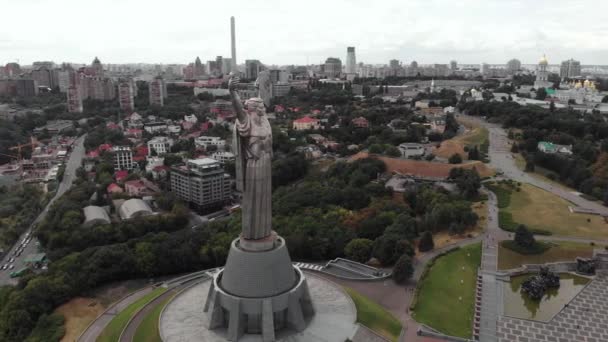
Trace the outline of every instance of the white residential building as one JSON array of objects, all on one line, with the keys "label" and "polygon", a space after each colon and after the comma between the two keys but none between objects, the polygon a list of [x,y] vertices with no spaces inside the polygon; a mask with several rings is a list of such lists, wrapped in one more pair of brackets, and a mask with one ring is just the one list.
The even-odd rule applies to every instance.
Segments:
[{"label": "white residential building", "polygon": [[146,162],[147,161],[145,169],[146,169],[146,172],[152,172],[152,171],[155,167],[164,165],[164,157],[157,157],[149,156],[147,157],[146,158]]},{"label": "white residential building", "polygon": [[185,115],[184,117],[184,121],[196,124],[198,121],[197,117],[193,114],[191,115]]},{"label": "white residential building", "polygon": [[130,170],[134,168],[136,164],[133,161],[133,157],[132,152],[130,148],[126,146],[114,146],[111,151],[113,155],[114,167],[115,170]]},{"label": "white residential building", "polygon": [[207,149],[208,146],[217,146],[218,149],[223,149],[225,145],[226,141],[220,138],[221,137],[209,136],[200,136],[195,139],[195,144],[197,147],[201,147]]},{"label": "white residential building", "polygon": [[421,156],[425,154],[425,150],[423,145],[415,143],[403,143],[398,146],[398,148],[404,158],[407,158],[417,156]]},{"label": "white residential building", "polygon": [[174,143],[173,139],[166,137],[162,136],[158,136],[151,139],[147,142],[148,150],[148,156],[152,155],[152,151],[155,151],[157,155],[161,155],[170,152],[170,148]]},{"label": "white residential building", "polygon": [[214,160],[218,161],[221,163],[230,162],[235,160],[235,156],[232,152],[220,151],[216,151],[218,152],[214,152],[211,156]]}]

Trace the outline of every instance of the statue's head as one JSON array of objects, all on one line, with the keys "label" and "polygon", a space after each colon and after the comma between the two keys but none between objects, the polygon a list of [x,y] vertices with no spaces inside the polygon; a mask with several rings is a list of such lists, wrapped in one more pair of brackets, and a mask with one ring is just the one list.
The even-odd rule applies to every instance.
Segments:
[{"label": "statue's head", "polygon": [[247,100],[246,99],[245,104],[247,111],[251,113],[254,112],[258,115],[262,116],[266,114],[263,100],[260,98],[251,98]]}]

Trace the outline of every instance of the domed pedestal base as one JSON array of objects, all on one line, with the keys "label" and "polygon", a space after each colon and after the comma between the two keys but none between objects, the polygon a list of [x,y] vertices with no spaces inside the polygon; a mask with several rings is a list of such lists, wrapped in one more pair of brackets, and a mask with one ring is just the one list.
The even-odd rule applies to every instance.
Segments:
[{"label": "domed pedestal base", "polygon": [[314,314],[314,310],[305,276],[299,268],[292,266],[284,241],[278,236],[274,249],[263,251],[250,251],[239,248],[239,238],[233,241],[225,269],[215,274],[207,296],[204,308],[208,318],[206,324],[209,329],[227,328],[227,340],[236,341],[244,334],[261,334],[263,341],[275,341],[275,331],[286,327],[299,331],[306,329],[306,320]]}]

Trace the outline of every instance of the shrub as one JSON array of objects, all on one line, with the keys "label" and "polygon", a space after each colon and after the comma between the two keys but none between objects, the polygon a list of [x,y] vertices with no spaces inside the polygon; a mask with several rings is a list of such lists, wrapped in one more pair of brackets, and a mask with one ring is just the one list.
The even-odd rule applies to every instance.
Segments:
[{"label": "shrub", "polygon": [[462,158],[459,153],[454,153],[453,155],[449,157],[448,162],[451,164],[458,164],[462,163]]},{"label": "shrub", "polygon": [[413,275],[414,269],[412,263],[411,257],[405,254],[404,253],[397,261],[393,270],[393,278],[398,284],[402,284],[406,282]]},{"label": "shrub", "polygon": [[357,262],[363,263],[367,262],[370,258],[372,251],[373,241],[366,239],[352,239],[345,247],[344,252],[347,258]]},{"label": "shrub", "polygon": [[419,242],[418,247],[418,248],[420,252],[424,252],[432,250],[434,247],[434,243],[432,235],[430,231],[425,231],[422,236]]}]

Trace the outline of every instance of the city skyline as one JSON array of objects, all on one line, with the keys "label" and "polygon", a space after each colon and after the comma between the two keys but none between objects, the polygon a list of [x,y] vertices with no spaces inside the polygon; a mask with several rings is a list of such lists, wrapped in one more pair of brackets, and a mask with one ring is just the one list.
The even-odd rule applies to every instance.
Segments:
[{"label": "city skyline", "polygon": [[[525,64],[535,64],[544,53],[552,65],[574,57],[584,65],[608,65],[608,27],[600,20],[608,5],[589,1],[572,2],[539,0],[532,5],[523,1],[491,1],[465,0],[456,4],[437,1],[411,1],[405,5],[396,1],[390,1],[371,15],[362,2],[309,3],[305,7],[273,1],[234,1],[223,5],[205,4],[192,1],[181,3],[179,9],[188,9],[185,13],[214,13],[201,20],[189,20],[182,15],[167,16],[167,11],[149,7],[142,0],[114,1],[96,10],[97,25],[91,25],[91,17],[81,12],[82,2],[68,1],[58,16],[48,17],[43,14],[56,8],[52,2],[44,0],[31,0],[11,4],[12,13],[28,13],[35,25],[23,26],[23,15],[7,16],[0,25],[0,48],[3,52],[3,63],[18,61],[25,65],[40,60],[63,62],[88,63],[96,55],[105,63],[172,63],[187,64],[199,55],[204,61],[219,55],[230,57],[230,16],[235,16],[237,23],[237,42],[240,65],[247,59],[258,59],[267,64],[318,64],[330,56],[346,60],[346,46],[355,46],[357,53],[357,61],[372,64],[386,64],[390,59],[411,62],[448,64],[451,59],[463,64],[487,63],[503,64],[512,58],[518,58]],[[125,26],[114,23],[130,23],[130,33],[125,33]],[[39,34],[41,25],[45,27],[45,35]]]}]

